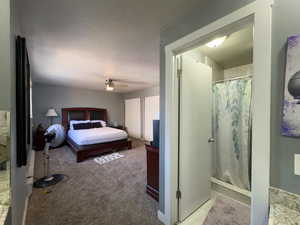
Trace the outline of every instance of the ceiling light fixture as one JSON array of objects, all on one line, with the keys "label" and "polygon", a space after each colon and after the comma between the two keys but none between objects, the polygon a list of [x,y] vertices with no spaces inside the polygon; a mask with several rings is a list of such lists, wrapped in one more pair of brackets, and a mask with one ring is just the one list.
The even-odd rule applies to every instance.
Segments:
[{"label": "ceiling light fixture", "polygon": [[105,86],[106,90],[109,91],[114,91],[114,85],[112,79],[108,79],[107,81],[106,79]]},{"label": "ceiling light fixture", "polygon": [[211,48],[215,48],[221,45],[226,40],[227,36],[225,36],[223,37],[217,38],[207,43],[206,46]]}]

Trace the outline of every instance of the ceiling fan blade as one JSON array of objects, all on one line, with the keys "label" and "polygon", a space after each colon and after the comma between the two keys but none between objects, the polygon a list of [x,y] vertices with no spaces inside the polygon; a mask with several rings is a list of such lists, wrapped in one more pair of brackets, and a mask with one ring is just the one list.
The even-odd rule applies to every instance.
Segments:
[{"label": "ceiling fan blade", "polygon": [[121,87],[125,88],[132,84],[133,85],[150,85],[151,83],[143,81],[137,81],[125,79],[111,78],[113,77],[109,76],[111,77],[103,75],[97,75],[103,78],[105,78],[106,82],[110,80],[112,82],[113,82],[116,87]]},{"label": "ceiling fan blade", "polygon": [[140,85],[145,85],[149,84],[148,82],[140,81],[134,81],[123,79],[111,79],[115,82],[120,83],[135,84]]},{"label": "ceiling fan blade", "polygon": [[126,88],[130,86],[126,84],[125,84],[115,84],[115,88],[116,87]]}]

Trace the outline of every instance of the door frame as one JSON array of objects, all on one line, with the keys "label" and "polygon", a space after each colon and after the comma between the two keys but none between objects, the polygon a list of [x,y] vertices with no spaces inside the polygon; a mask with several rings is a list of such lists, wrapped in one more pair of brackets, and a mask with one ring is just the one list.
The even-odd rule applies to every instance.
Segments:
[{"label": "door frame", "polygon": [[271,54],[272,10],[273,0],[257,0],[216,21],[170,44],[165,47],[166,76],[165,91],[166,98],[165,127],[164,133],[165,137],[164,167],[165,179],[165,210],[164,221],[166,225],[172,225],[177,222],[177,202],[176,195],[178,180],[178,97],[178,85],[176,56],[198,45],[205,40],[209,36],[231,25],[237,26],[250,20],[254,25],[253,56],[253,67],[254,67],[252,96],[253,100],[253,105],[252,114],[253,118],[252,127],[253,132],[252,147],[252,188],[251,211],[251,225],[267,225],[269,209],[270,162],[270,143],[271,97]]}]

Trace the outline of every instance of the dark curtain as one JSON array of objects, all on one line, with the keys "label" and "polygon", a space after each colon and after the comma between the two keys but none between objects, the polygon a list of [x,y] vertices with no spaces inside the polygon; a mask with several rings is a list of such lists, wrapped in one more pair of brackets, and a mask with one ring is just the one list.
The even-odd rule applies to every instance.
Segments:
[{"label": "dark curtain", "polygon": [[19,36],[16,39],[16,119],[17,149],[17,167],[25,166],[27,163],[27,153],[29,149],[31,138],[30,104],[30,67],[28,55],[26,47],[26,39]]}]

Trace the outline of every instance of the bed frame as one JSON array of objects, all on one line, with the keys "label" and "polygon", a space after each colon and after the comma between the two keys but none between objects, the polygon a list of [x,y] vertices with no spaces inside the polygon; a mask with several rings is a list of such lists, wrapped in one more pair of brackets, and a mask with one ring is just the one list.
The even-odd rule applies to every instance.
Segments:
[{"label": "bed frame", "polygon": [[[131,140],[127,139],[119,140],[111,142],[103,143],[88,145],[78,145],[67,136],[66,141],[68,145],[69,145],[71,149],[76,155],[77,162],[81,162],[90,157],[96,156],[107,152],[116,151],[124,149],[131,149],[132,145]],[[70,127],[69,124],[70,120],[102,120],[107,122],[107,110],[98,108],[83,108],[62,108],[62,123],[67,133]]]}]

